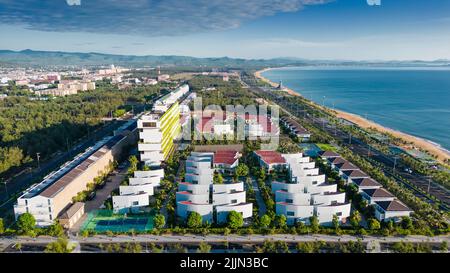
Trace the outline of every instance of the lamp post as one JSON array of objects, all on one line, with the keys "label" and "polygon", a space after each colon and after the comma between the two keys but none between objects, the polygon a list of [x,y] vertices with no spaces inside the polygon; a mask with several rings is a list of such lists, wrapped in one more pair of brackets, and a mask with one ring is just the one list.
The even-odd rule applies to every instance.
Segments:
[{"label": "lamp post", "polygon": [[7,184],[6,180],[2,179],[1,178],[2,183],[6,186],[5,187],[6,196],[8,196]]},{"label": "lamp post", "polygon": [[40,153],[36,153],[37,161],[38,165],[38,169],[40,172]]},{"label": "lamp post", "polygon": [[393,172],[395,175],[396,165],[397,158],[395,155],[394,160]]}]

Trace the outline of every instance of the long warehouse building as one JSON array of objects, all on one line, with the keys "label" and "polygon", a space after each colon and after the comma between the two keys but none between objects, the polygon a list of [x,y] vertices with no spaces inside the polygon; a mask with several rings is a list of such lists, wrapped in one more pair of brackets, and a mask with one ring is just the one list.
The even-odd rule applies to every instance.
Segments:
[{"label": "long warehouse building", "polygon": [[16,220],[22,214],[27,212],[31,214],[35,217],[37,226],[49,226],[72,205],[72,199],[78,193],[87,189],[88,182],[90,183],[110,166],[110,164],[121,157],[124,147],[137,141],[137,133],[135,120],[132,120],[117,130],[114,136],[107,137],[77,156],[71,161],[66,163],[59,169],[46,176],[43,181],[28,188],[18,199],[14,207],[14,211]]}]

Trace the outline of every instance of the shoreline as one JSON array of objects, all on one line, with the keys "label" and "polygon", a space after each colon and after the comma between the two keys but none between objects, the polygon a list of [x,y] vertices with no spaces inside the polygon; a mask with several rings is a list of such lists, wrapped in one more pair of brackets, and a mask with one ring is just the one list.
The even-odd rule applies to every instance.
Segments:
[{"label": "shoreline", "polygon": [[[437,156],[437,160],[441,163],[445,163],[443,161],[450,158],[450,152],[438,144],[428,140],[418,137],[396,130],[389,128],[372,121],[366,119],[356,114],[350,113],[343,111],[334,109],[330,109],[325,107],[325,109],[331,111],[335,113],[336,117],[345,119],[365,129],[371,128],[383,133],[387,133],[395,137],[405,141],[413,144],[409,145],[403,145],[399,147],[406,148],[417,148],[428,151],[431,154]],[[265,82],[274,87],[279,85],[262,76],[261,74],[274,68],[265,68],[254,73],[255,77]],[[286,92],[290,95],[304,97],[299,93],[294,91],[294,90],[285,87]],[[312,101],[307,100],[312,104],[317,107],[321,108],[323,107]]]}]

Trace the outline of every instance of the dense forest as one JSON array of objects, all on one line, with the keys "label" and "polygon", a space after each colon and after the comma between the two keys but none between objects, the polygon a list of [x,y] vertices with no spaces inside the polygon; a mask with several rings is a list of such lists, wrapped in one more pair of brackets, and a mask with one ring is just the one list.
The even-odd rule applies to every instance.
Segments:
[{"label": "dense forest", "polygon": [[[242,88],[241,84],[236,80],[232,78],[228,81],[222,81],[220,77],[202,76],[196,76],[187,82],[189,83],[192,90],[197,93],[197,97],[202,97],[203,106],[212,105],[219,105],[223,106],[228,105],[243,105],[243,106],[255,104],[254,98],[253,94]],[[214,90],[205,90],[209,88],[214,88]]]},{"label": "dense forest", "polygon": [[17,167],[29,162],[40,152],[41,160],[56,152],[67,148],[67,143],[72,143],[91,132],[102,124],[101,118],[108,116],[113,112],[127,104],[143,103],[159,93],[160,86],[142,86],[120,90],[107,82],[98,82],[96,91],[84,92],[71,96],[51,98],[47,100],[33,100],[26,96],[10,96],[0,101],[0,176],[5,176],[12,167]]}]

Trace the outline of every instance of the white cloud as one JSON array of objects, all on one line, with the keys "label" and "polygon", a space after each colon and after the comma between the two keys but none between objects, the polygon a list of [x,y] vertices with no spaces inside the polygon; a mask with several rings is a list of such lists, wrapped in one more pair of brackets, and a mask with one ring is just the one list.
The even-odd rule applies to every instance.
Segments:
[{"label": "white cloud", "polygon": [[[212,31],[225,30],[236,28],[247,21],[284,12],[297,12],[307,5],[323,4],[331,1],[325,0],[196,0],[93,0],[88,1],[74,0],[59,1],[53,0],[22,0],[18,1],[8,0],[0,0],[0,24],[12,25],[17,24],[26,24],[29,29],[46,31],[107,33],[126,34],[145,36],[173,36]],[[75,9],[70,7],[75,5],[80,6]]]}]

